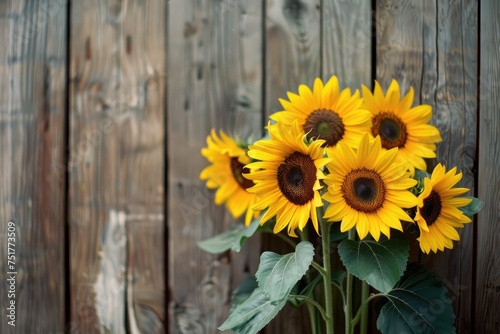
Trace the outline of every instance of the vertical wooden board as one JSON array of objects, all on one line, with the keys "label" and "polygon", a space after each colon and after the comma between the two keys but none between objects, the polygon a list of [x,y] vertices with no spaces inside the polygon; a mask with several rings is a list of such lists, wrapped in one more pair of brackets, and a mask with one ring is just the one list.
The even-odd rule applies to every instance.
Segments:
[{"label": "vertical wooden board", "polygon": [[[115,293],[124,292],[119,283],[123,283],[123,257],[115,271],[122,271],[113,276],[113,269],[108,275],[109,281],[116,282],[116,290],[103,288],[95,291],[94,286],[100,271],[100,263],[99,254],[104,240],[124,240],[123,219],[118,223],[116,214],[118,210],[116,187],[119,168],[117,161],[119,130],[123,122],[123,113],[116,109],[116,98],[119,88],[117,56],[119,52],[118,31],[112,20],[116,18],[116,13],[110,12],[116,3],[105,4],[96,2],[73,2],[71,8],[70,81],[70,156],[67,168],[69,173],[69,188],[71,311],[71,319],[78,331],[94,333],[104,331],[96,307],[98,296],[106,296],[108,302],[100,304],[115,307],[111,311],[124,313],[119,301],[115,302]],[[123,332],[124,325],[111,328],[116,332]],[[107,230],[108,226],[118,227],[116,231]]]},{"label": "vertical wooden board", "polygon": [[167,4],[161,0],[153,1],[129,1],[123,13],[123,23],[121,29],[121,62],[122,76],[120,91],[125,108],[130,115],[121,139],[121,151],[120,164],[123,169],[120,182],[124,187],[120,202],[126,209],[127,214],[126,219],[128,232],[127,309],[130,331],[136,333],[162,333],[166,331],[165,274],[164,215],[164,139],[165,131],[164,126],[165,96],[167,75],[166,68],[166,32]]},{"label": "vertical wooden board", "polygon": [[[422,102],[434,105],[433,123],[440,129],[443,141],[438,144],[437,159],[429,165],[431,171],[438,161],[449,169],[455,166],[463,173],[462,181],[457,185],[471,189],[469,195],[474,195],[475,161],[477,142],[476,136],[477,106],[476,100],[477,64],[477,2],[468,0],[451,2],[443,0],[431,5],[435,11],[428,23],[436,33],[436,37],[425,43],[436,50],[437,62],[424,72],[424,77],[435,77],[436,81],[430,80],[422,86]],[[472,278],[474,228],[471,224],[460,230],[460,241],[454,243],[454,249],[422,257],[421,262],[435,271],[444,281],[454,303],[454,309],[457,316],[456,323],[457,332],[462,333],[472,330],[472,301],[474,290]]]},{"label": "vertical wooden board", "polygon": [[324,80],[328,80],[332,75],[338,76],[340,87],[349,87],[353,91],[357,89],[361,90],[361,83],[369,87],[373,84],[372,79],[372,65],[371,61],[372,53],[372,18],[371,1],[367,0],[356,0],[352,1],[334,0],[323,0],[322,23],[322,47],[323,57],[322,76]]},{"label": "vertical wooden board", "polygon": [[424,34],[423,26],[424,12],[424,2],[412,0],[397,1],[385,0],[377,0],[375,10],[376,48],[376,78],[386,90],[392,79],[396,79],[400,85],[402,91],[407,92],[409,87],[413,87],[415,91],[415,103],[420,103],[420,94],[423,66],[423,59],[422,54]]},{"label": "vertical wooden board", "polygon": [[[415,90],[415,103],[430,104],[433,108],[433,119],[431,123],[437,125],[443,138],[443,142],[438,144],[437,157],[428,163],[430,173],[437,162],[441,162],[449,168],[456,166],[464,173],[460,185],[471,188],[472,195],[474,186],[474,158],[476,146],[476,108],[475,95],[477,42],[476,38],[477,16],[477,4],[472,1],[458,1],[450,2],[445,0],[436,2],[409,1],[394,3],[387,1],[377,1],[377,76],[383,87],[387,88],[392,78],[397,79],[405,93],[411,85]],[[457,318],[456,323],[458,332],[467,332],[471,327],[473,227],[469,225],[459,231],[462,240],[455,244],[454,249],[426,256],[421,255],[421,262],[438,274],[442,279],[450,292]]]},{"label": "vertical wooden board", "polygon": [[266,4],[265,59],[265,112],[266,116],[283,109],[277,99],[287,97],[286,92],[291,91],[297,93],[299,84],[304,84],[312,87],[315,78],[320,77],[320,62],[321,58],[320,49],[321,40],[320,35],[320,0],[268,0]]},{"label": "vertical wooden board", "polygon": [[162,24],[165,18],[165,4],[161,1],[143,3],[138,1],[89,2],[75,2],[72,6],[70,126],[70,158],[68,168],[70,172],[70,207],[71,315],[74,327],[83,332],[104,332],[123,333],[128,329],[133,332],[164,332],[165,310],[163,223],[164,147],[163,109],[165,65],[165,39]]},{"label": "vertical wooden board", "polygon": [[[266,117],[265,122],[267,124],[269,114],[282,110],[278,98],[287,98],[287,91],[297,93],[299,84],[305,84],[311,87],[315,78],[321,77],[320,65],[321,59],[321,36],[320,32],[321,12],[321,0],[270,0],[265,2],[265,60],[264,86],[265,91],[264,112]],[[309,333],[309,320],[306,307],[296,308],[286,305],[284,309],[264,328],[263,333]],[[291,252],[289,246],[281,242],[274,236],[267,236],[263,239],[262,250],[270,250],[282,254]]]},{"label": "vertical wooden board", "polygon": [[478,214],[477,223],[476,287],[475,312],[475,332],[480,333],[491,333],[500,332],[500,325],[498,315],[500,311],[500,247],[500,239],[497,229],[499,225],[500,192],[498,190],[500,183],[500,171],[499,167],[500,145],[498,140],[500,128],[500,119],[498,111],[500,104],[500,52],[498,48],[500,41],[500,27],[498,20],[500,13],[500,4],[496,1],[482,1],[480,8],[480,48],[479,107],[479,151],[477,196],[485,202],[483,210]]},{"label": "vertical wooden board", "polygon": [[249,136],[259,137],[261,132],[262,30],[262,3],[231,0],[188,2],[177,0],[169,2],[168,43],[169,56],[168,67],[169,74],[168,89],[168,174],[169,296],[170,333],[194,333],[217,332],[216,328],[227,318],[230,306],[230,292],[244,277],[251,276],[256,272],[259,254],[259,236],[248,239],[240,253],[228,253],[217,256],[209,255],[197,247],[197,242],[226,231],[235,222],[224,208],[214,206],[214,192],[206,190],[204,182],[199,180],[199,173],[209,163],[201,156],[200,149],[206,146],[206,138],[212,128],[221,129],[230,134],[245,139]]},{"label": "vertical wooden board", "polygon": [[[4,1],[0,7],[0,33],[3,46],[0,52],[0,139],[1,146],[0,207],[0,255],[1,277],[0,302],[3,310],[0,333],[43,333],[64,331],[65,312],[64,297],[65,286],[64,263],[64,175],[56,167],[56,163],[64,160],[65,89],[66,33],[66,5],[53,1]],[[13,277],[15,289],[5,281]],[[15,224],[15,232],[6,224],[10,221]],[[7,262],[8,253],[14,256],[11,263]],[[13,304],[16,310],[5,310]]]}]

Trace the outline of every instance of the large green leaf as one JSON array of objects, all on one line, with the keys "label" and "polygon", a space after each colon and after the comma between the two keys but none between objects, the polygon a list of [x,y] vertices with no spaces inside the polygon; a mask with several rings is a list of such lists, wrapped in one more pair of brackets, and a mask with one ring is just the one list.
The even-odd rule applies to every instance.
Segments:
[{"label": "large green leaf", "polygon": [[387,292],[391,290],[405,271],[407,261],[409,254],[409,246],[407,241],[402,233],[393,232],[390,240],[382,236],[380,241],[366,240],[356,241],[347,239],[341,242],[338,247],[339,254],[343,263],[347,270],[360,279],[365,281],[374,288],[382,292]]},{"label": "large green leaf", "polygon": [[382,307],[377,322],[377,327],[383,334],[400,333],[455,333],[455,329],[453,325],[455,317],[447,291],[440,279],[427,269],[420,265],[411,263],[404,275],[394,288],[386,294],[387,301]]},{"label": "large green leaf", "polygon": [[240,251],[244,241],[255,233],[259,227],[260,221],[260,217],[252,222],[248,227],[242,224],[238,224],[234,226],[228,231],[211,238],[198,242],[198,246],[205,251],[214,254],[222,253],[228,250],[231,250],[236,252]]},{"label": "large green leaf", "polygon": [[247,277],[241,282],[233,292],[232,297],[232,301],[231,312],[249,298],[253,292],[258,286],[257,282],[255,277]]},{"label": "large green leaf", "polygon": [[291,290],[306,272],[309,267],[314,255],[314,249],[311,243],[304,241],[297,245],[294,253],[284,255],[280,255],[272,252],[264,252],[261,256],[261,261],[256,275],[258,283],[258,288],[256,288],[248,298],[232,310],[228,318],[219,328],[221,330],[231,329],[234,333],[256,333],[272,320],[286,303]]},{"label": "large green leaf", "polygon": [[250,297],[232,311],[228,318],[218,329],[222,331],[227,330],[231,330],[235,333],[240,334],[253,334],[259,331],[273,319],[286,303],[287,299],[285,298],[280,301],[271,301],[269,297],[261,288],[256,288],[250,296]]},{"label": "large green leaf", "polygon": [[469,196],[465,196],[465,197],[472,198],[472,201],[466,206],[459,208],[466,216],[471,217],[477,213],[482,209],[484,205],[483,201],[477,198]]},{"label": "large green leaf", "polygon": [[282,256],[272,252],[265,252],[261,255],[259,267],[256,275],[259,285],[269,296],[271,301],[279,301],[287,297],[293,287],[301,278],[305,274],[311,263],[314,255],[314,248],[310,242],[306,241],[302,241],[297,245],[294,253],[287,254]]}]

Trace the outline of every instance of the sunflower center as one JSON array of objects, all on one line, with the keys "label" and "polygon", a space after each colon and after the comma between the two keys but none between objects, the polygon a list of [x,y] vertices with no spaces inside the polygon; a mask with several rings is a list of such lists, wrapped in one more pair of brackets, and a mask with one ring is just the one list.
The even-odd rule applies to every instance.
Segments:
[{"label": "sunflower center", "polygon": [[310,156],[298,152],[294,152],[286,157],[283,163],[277,168],[277,177],[278,185],[282,193],[288,200],[296,205],[304,205],[315,197],[313,188],[316,181],[316,175],[317,169],[313,161]]},{"label": "sunflower center", "polygon": [[241,174],[245,173],[249,173],[251,171],[247,168],[245,168],[243,164],[239,162],[237,157],[232,157],[231,160],[231,170],[234,178],[241,188],[246,189],[251,187],[254,185],[253,181],[247,179]]},{"label": "sunflower center", "polygon": [[423,202],[423,206],[420,210],[420,214],[425,220],[428,226],[431,226],[438,218],[441,212],[442,207],[441,198],[437,192],[433,190],[429,195]]},{"label": "sunflower center", "polygon": [[374,117],[373,122],[372,130],[372,134],[375,136],[379,135],[381,139],[382,147],[389,149],[396,147],[404,147],[407,137],[406,126],[404,122],[392,112],[382,112]]},{"label": "sunflower center", "polygon": [[341,191],[347,204],[356,210],[367,213],[373,213],[383,206],[385,198],[385,185],[380,175],[375,171],[364,167],[362,168],[352,170],[345,176],[344,181],[341,187]]},{"label": "sunflower center", "polygon": [[303,128],[306,133],[309,140],[313,138],[326,140],[326,146],[335,146],[339,140],[341,140],[345,132],[344,125],[340,116],[335,112],[331,110],[320,109],[312,112],[307,118]]}]

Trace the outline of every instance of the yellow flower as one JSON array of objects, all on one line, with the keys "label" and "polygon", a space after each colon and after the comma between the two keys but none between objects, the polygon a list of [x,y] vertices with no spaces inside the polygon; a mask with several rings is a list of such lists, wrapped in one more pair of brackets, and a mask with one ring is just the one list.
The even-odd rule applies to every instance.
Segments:
[{"label": "yellow flower", "polygon": [[336,150],[327,150],[328,154],[332,159],[327,165],[329,173],[324,180],[328,187],[323,197],[330,204],[326,210],[324,217],[331,221],[341,221],[341,231],[346,232],[355,226],[359,236],[362,240],[369,232],[377,242],[381,233],[390,238],[390,227],[402,231],[401,220],[408,221],[414,221],[402,208],[410,208],[416,206],[417,198],[407,189],[412,187],[418,182],[410,177],[407,163],[396,162],[397,149],[382,150],[380,136],[373,139],[366,133],[361,140],[358,150],[355,151],[342,142],[338,144]]},{"label": "yellow flower", "polygon": [[453,249],[453,244],[452,240],[459,240],[460,238],[456,228],[462,228],[463,224],[471,222],[471,219],[465,215],[459,208],[467,205],[473,200],[470,198],[455,198],[455,196],[465,194],[469,189],[465,188],[453,188],[454,185],[461,180],[462,176],[461,172],[456,175],[456,166],[446,173],[444,165],[438,164],[432,173],[431,178],[424,178],[424,189],[418,198],[418,206],[415,220],[418,224],[420,231],[420,236],[417,240],[419,241],[421,250],[425,253],[429,253],[431,250],[436,253],[438,249],[442,251],[446,248]]},{"label": "yellow flower", "polygon": [[390,149],[398,146],[398,159],[409,162],[412,176],[415,168],[426,171],[426,164],[424,158],[435,158],[436,143],[442,140],[438,129],[434,126],[427,124],[430,120],[432,116],[432,108],[428,105],[421,105],[411,108],[414,97],[414,92],[411,87],[409,91],[401,100],[400,89],[397,81],[392,80],[385,96],[378,82],[375,80],[375,87],[373,95],[366,86],[362,86],[364,102],[363,107],[370,111],[373,115],[371,132],[373,136],[380,136],[383,149]]},{"label": "yellow flower", "polygon": [[253,210],[263,210],[268,208],[261,220],[261,225],[276,215],[276,222],[273,233],[279,233],[283,228],[288,227],[288,234],[295,237],[295,228],[304,229],[310,217],[317,232],[318,224],[316,208],[323,205],[319,192],[322,187],[319,180],[325,178],[323,173],[320,169],[330,160],[323,157],[323,140],[314,141],[308,146],[304,141],[305,134],[299,127],[296,121],[290,126],[280,123],[268,126],[270,140],[259,140],[249,147],[249,156],[260,161],[245,166],[251,169],[252,173],[244,175],[255,182],[255,186],[247,189],[259,197],[257,203],[253,206]]},{"label": "yellow flower", "polygon": [[324,86],[321,79],[316,78],[314,82],[313,91],[305,85],[300,85],[298,89],[300,95],[288,92],[289,101],[280,98],[280,102],[284,110],[276,113],[270,116],[271,119],[281,123],[290,124],[295,120],[297,120],[299,127],[307,134],[307,138],[324,139],[326,146],[334,146],[339,142],[345,142],[351,147],[356,148],[363,134],[369,131],[371,126],[371,114],[366,110],[360,108],[362,101],[357,90],[352,96],[349,87],[340,92],[337,77],[333,76]]},{"label": "yellow flower", "polygon": [[200,174],[200,179],[207,180],[206,185],[209,189],[217,189],[214,202],[218,205],[225,203],[228,210],[234,218],[238,218],[245,212],[245,223],[248,227],[252,219],[258,217],[259,212],[255,212],[250,208],[257,201],[257,196],[248,192],[247,189],[255,185],[252,181],[243,177],[243,173],[250,172],[244,166],[250,162],[250,160],[245,149],[238,146],[236,142],[221,130],[219,138],[213,128],[210,136],[207,137],[207,147],[201,150],[202,155],[212,164],[204,169]]}]

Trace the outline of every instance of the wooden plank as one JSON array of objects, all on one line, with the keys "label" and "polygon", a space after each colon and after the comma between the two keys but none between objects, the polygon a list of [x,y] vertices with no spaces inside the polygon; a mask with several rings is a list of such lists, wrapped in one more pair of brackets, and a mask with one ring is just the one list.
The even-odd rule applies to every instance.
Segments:
[{"label": "wooden plank", "polygon": [[[430,104],[433,108],[433,123],[440,129],[443,140],[438,146],[437,153],[438,158],[428,162],[429,172],[438,161],[450,168],[456,166],[464,173],[460,185],[471,188],[471,195],[474,191],[474,159],[476,147],[476,98],[477,8],[477,2],[467,0],[451,2],[444,0],[436,2],[407,1],[396,3],[377,1],[377,75],[383,87],[387,87],[393,77],[397,79],[405,93],[411,85],[415,90],[415,104],[421,103]],[[450,292],[455,312],[457,316],[456,324],[458,333],[471,331],[472,321],[471,317],[472,311],[473,226],[470,225],[459,231],[462,240],[454,245],[454,249],[421,257],[421,262],[438,274],[444,281]]]},{"label": "wooden plank", "polygon": [[[0,51],[0,133],[1,153],[0,194],[0,260],[2,288],[0,292],[0,303],[3,309],[0,333],[46,333],[63,332],[65,328],[64,221],[64,177],[55,166],[64,159],[66,30],[66,4],[53,1],[4,1],[0,6],[0,33],[3,46]],[[7,245],[15,257],[7,268]],[[7,287],[7,277],[15,285]],[[16,225],[8,229],[7,222],[12,222]],[[16,309],[6,311],[7,306]],[[13,231],[15,236],[6,233]]]},{"label": "wooden plank", "polygon": [[258,1],[206,1],[188,2],[178,0],[169,2],[169,38],[168,49],[176,51],[169,52],[168,111],[168,176],[169,182],[168,205],[169,253],[170,333],[197,333],[216,332],[216,328],[228,317],[231,290],[245,277],[255,275],[259,256],[259,238],[255,237],[247,241],[244,248],[239,254],[229,253],[218,256],[209,255],[197,247],[196,242],[227,230],[234,223],[226,209],[213,205],[214,193],[205,189],[204,182],[199,180],[199,174],[208,162],[200,155],[200,149],[206,145],[206,138],[212,127],[245,139],[251,134],[258,138],[261,132],[262,30],[262,3]]},{"label": "wooden plank", "polygon": [[266,98],[265,105],[266,116],[283,109],[277,99],[287,97],[286,92],[291,91],[296,93],[300,84],[305,84],[311,87],[316,77],[320,77],[320,46],[321,42],[320,35],[320,25],[321,17],[319,0],[273,0],[266,2],[266,24],[265,39],[266,49],[265,60],[266,64],[265,83]]},{"label": "wooden plank", "polygon": [[153,1],[129,1],[125,12],[121,35],[123,80],[121,91],[128,99],[129,110],[135,115],[123,133],[122,143],[128,143],[121,163],[127,170],[121,181],[125,184],[124,195],[127,204],[128,254],[128,293],[127,304],[130,332],[135,333],[162,333],[166,331],[166,322],[165,249],[164,195],[165,137],[165,100],[167,73],[166,68],[167,54],[165,33],[167,25],[167,2],[160,0]]},{"label": "wooden plank", "polygon": [[373,36],[372,27],[372,20],[371,1],[367,0],[355,0],[351,1],[333,0],[323,0],[323,7],[322,16],[323,28],[322,41],[323,59],[322,74],[323,80],[327,80],[333,75],[338,76],[340,87],[349,87],[353,92],[357,89],[361,90],[361,83],[369,87],[373,84],[372,71],[372,40]]},{"label": "wooden plank", "polygon": [[500,147],[498,139],[500,128],[500,119],[498,111],[500,104],[500,52],[498,48],[500,41],[500,27],[498,23],[498,17],[500,13],[500,3],[496,1],[482,1],[480,7],[480,60],[479,65],[480,71],[478,92],[479,96],[479,152],[477,196],[485,202],[485,206],[477,218],[476,290],[475,309],[475,332],[480,333],[489,333],[500,332],[500,325],[498,317],[500,310],[500,247],[500,238],[497,230],[500,220],[499,210],[500,196],[498,189],[500,182],[500,171],[499,167]]},{"label": "wooden plank", "polygon": [[[477,120],[476,86],[477,76],[477,2],[470,0],[451,2],[442,0],[437,3],[435,18],[431,19],[437,33],[437,69],[428,69],[437,75],[435,90],[428,91],[429,96],[421,101],[430,104],[435,101],[435,106],[433,120],[440,130],[443,140],[438,146],[437,161],[443,163],[449,168],[456,166],[464,175],[459,185],[471,189],[469,194],[473,196],[475,189],[475,157],[477,146],[476,124]],[[454,303],[454,309],[457,316],[456,325],[457,333],[469,333],[473,328],[472,310],[473,286],[473,267],[474,227],[469,225],[459,231],[461,241],[454,244],[454,249],[422,257],[421,262],[434,270],[444,281]],[[428,42],[436,45],[434,39]]]},{"label": "wooden plank", "polygon": [[146,3],[138,1],[74,2],[72,6],[71,66],[70,127],[70,200],[71,318],[76,328],[83,332],[111,332],[115,333],[164,332],[165,321],[164,246],[163,242],[164,224],[163,214],[164,200],[164,85],[166,53],[163,31],[167,4],[160,0]]},{"label": "wooden plank", "polygon": [[[266,1],[265,34],[265,75],[264,79],[265,93],[264,109],[267,116],[282,109],[278,99],[287,97],[287,92],[291,91],[296,93],[300,84],[312,86],[314,79],[321,76],[320,68],[321,50],[320,26],[321,18],[320,7],[322,3],[318,0],[292,1],[287,0]],[[307,307],[295,308],[287,304],[271,323],[263,329],[263,333],[310,333]],[[263,238],[262,250],[269,250],[282,254],[289,253],[291,250],[289,246],[282,242],[275,236],[270,235]]]}]

